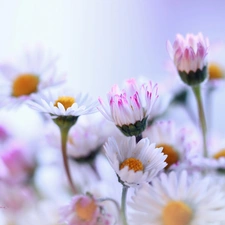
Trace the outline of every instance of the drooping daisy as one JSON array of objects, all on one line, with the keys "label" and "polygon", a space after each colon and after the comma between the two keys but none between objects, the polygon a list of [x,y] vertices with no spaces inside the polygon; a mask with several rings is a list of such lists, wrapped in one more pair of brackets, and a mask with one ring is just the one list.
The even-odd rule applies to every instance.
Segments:
[{"label": "drooping daisy", "polygon": [[105,212],[103,207],[100,202],[97,201],[93,196],[85,195],[77,195],[75,196],[74,196],[70,204],[66,206],[61,208],[60,210],[61,220],[60,218],[61,223],[65,223],[69,225],[110,225],[110,219],[111,221],[110,215]]},{"label": "drooping daisy", "polygon": [[146,129],[143,133],[143,137],[148,137],[152,142],[156,143],[156,147],[163,147],[162,152],[167,156],[166,160],[167,165],[165,169],[173,168],[173,169],[181,164],[185,164],[186,166],[190,166],[191,159],[196,156],[197,141],[199,138],[197,131],[188,127],[183,127],[181,128],[176,126],[174,121],[168,120],[164,120],[156,122],[151,126]]},{"label": "drooping daisy", "polygon": [[2,63],[0,65],[0,73],[3,79],[1,81],[2,85],[1,92],[2,103],[1,106],[10,105],[8,106],[18,105],[28,99],[30,99],[31,94],[36,93],[46,88],[62,83],[65,79],[65,75],[58,75],[56,69],[56,62],[59,56],[53,56],[52,53],[43,48],[43,46],[36,46],[30,49],[21,56],[12,62]]},{"label": "drooping daisy", "polygon": [[104,147],[106,155],[112,167],[115,171],[118,176],[119,180],[123,185],[130,186],[134,186],[138,184],[142,183],[146,181],[150,182],[166,165],[165,161],[166,157],[162,152],[162,148],[156,148],[154,143],[150,143],[149,138],[142,138],[136,145],[136,140],[134,136],[130,137],[122,137],[118,142],[113,138],[109,138],[107,142]]},{"label": "drooping daisy", "polygon": [[124,135],[128,136],[132,136],[132,135],[136,136],[140,135],[143,130],[144,130],[146,126],[146,122],[151,112],[154,103],[158,97],[157,91],[158,89],[157,85],[153,85],[151,81],[144,83],[141,85],[134,79],[130,79],[125,82],[125,88],[121,90],[118,85],[114,85],[111,90],[108,94],[108,100],[109,108],[100,97],[99,99],[100,105],[98,108],[101,113],[109,120],[115,123],[116,126],[121,130]]},{"label": "drooping daisy", "polygon": [[167,174],[163,173],[158,177],[155,178],[150,185],[146,183],[137,191],[135,196],[132,197],[133,201],[129,204],[134,212],[131,213],[130,218],[130,225],[136,224],[149,225],[191,225],[216,224],[220,224],[225,221],[224,215],[225,211],[225,194],[221,186],[215,184],[213,178],[209,177],[202,178],[198,176],[188,178],[186,170],[179,174],[174,172]]},{"label": "drooping daisy", "polygon": [[196,34],[198,35],[188,34],[184,37],[178,33],[173,44],[173,46],[168,40],[167,45],[167,49],[176,67],[183,82],[189,85],[194,85],[199,84],[205,80],[207,76],[206,57],[208,51],[209,43],[208,39],[204,37],[201,33]]}]

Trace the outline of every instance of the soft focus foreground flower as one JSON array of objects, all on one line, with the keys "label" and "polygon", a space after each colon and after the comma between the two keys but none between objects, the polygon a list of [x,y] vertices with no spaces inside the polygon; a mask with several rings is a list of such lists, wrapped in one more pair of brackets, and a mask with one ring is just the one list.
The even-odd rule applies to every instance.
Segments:
[{"label": "soft focus foreground flower", "polygon": [[154,143],[150,143],[148,138],[141,139],[136,145],[136,140],[134,136],[126,138],[121,138],[118,142],[113,138],[109,138],[108,142],[104,146],[106,155],[111,165],[115,171],[118,176],[121,183],[128,186],[133,186],[147,181],[150,182],[166,165],[165,161],[166,157],[162,152],[162,148],[156,148]]},{"label": "soft focus foreground flower", "polygon": [[205,80],[207,76],[207,72],[206,61],[205,59],[208,52],[209,43],[208,39],[203,37],[204,36],[200,33],[196,35],[191,34],[187,34],[185,38],[181,35],[177,34],[175,41],[173,45],[168,41],[167,46],[168,51],[179,73],[181,78],[186,84],[190,85],[194,85],[199,84]]},{"label": "soft focus foreground flower", "polygon": [[[68,155],[74,159],[79,162],[83,162],[88,161],[98,153],[105,142],[109,136],[115,135],[118,133],[120,134],[117,128],[108,121],[99,113],[95,113],[88,115],[84,115],[80,117],[75,126],[72,127],[68,135],[68,140],[67,145],[68,151]],[[46,127],[46,141],[48,145],[57,149],[60,149],[60,135],[56,127],[49,123],[50,126]]]},{"label": "soft focus foreground flower", "polygon": [[130,79],[125,82],[125,88],[122,90],[119,89],[118,85],[114,85],[111,90],[108,94],[108,101],[109,107],[105,105],[105,104],[101,98],[99,98],[100,105],[99,110],[107,119],[115,123],[118,128],[122,131],[124,135],[129,136],[133,135],[137,136],[144,130],[146,126],[146,122],[150,114],[154,103],[158,97],[157,91],[158,89],[157,85],[153,85],[150,81],[141,85],[139,85],[135,79]]},{"label": "soft focus foreground flower", "polygon": [[61,83],[65,80],[64,75],[58,75],[56,69],[56,62],[59,56],[54,56],[49,52],[41,46],[37,46],[32,49],[30,49],[26,52],[22,56],[18,58],[16,62],[6,63],[0,64],[0,72],[3,78],[2,83],[2,100],[1,106],[10,105],[17,105],[30,98],[31,94],[36,93],[44,89]]},{"label": "soft focus foreground flower", "polygon": [[50,114],[53,119],[59,117],[77,117],[81,115],[89,114],[97,111],[96,109],[97,103],[98,105],[97,101],[93,101],[89,95],[84,95],[80,94],[76,95],[74,93],[70,93],[67,91],[63,92],[63,90],[61,93],[53,92],[49,92],[31,96],[33,101],[29,102],[30,107],[42,113]]},{"label": "soft focus foreground flower", "polygon": [[110,221],[111,219],[110,215],[105,212],[103,207],[94,197],[87,195],[78,195],[74,196],[71,202],[68,206],[63,207],[60,211],[61,217],[61,223],[65,223],[69,225],[111,225]]},{"label": "soft focus foreground flower", "polygon": [[186,171],[184,171],[180,174],[176,174],[174,171],[167,175],[163,173],[158,177],[153,180],[151,185],[145,184],[137,191],[135,196],[132,197],[134,201],[130,203],[130,205],[134,211],[131,215],[129,224],[156,225],[201,225],[214,223],[217,224],[221,224],[225,221],[224,217],[225,209],[225,194],[221,187],[215,184],[213,179],[208,177],[202,178],[197,176],[192,178],[188,177]]}]

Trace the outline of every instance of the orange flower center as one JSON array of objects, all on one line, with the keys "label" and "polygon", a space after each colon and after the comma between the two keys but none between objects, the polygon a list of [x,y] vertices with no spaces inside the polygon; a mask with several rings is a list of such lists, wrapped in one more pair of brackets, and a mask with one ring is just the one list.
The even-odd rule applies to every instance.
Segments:
[{"label": "orange flower center", "polygon": [[184,203],[180,201],[172,201],[168,203],[163,210],[163,213],[162,217],[163,221],[163,225],[189,225],[191,221],[193,213],[191,208],[187,205]]},{"label": "orange flower center", "polygon": [[220,79],[224,78],[224,76],[221,66],[217,65],[219,64],[214,63],[210,63],[208,66],[209,80]]},{"label": "orange flower center", "polygon": [[167,169],[172,165],[178,162],[179,158],[179,155],[178,154],[171,145],[165,144],[158,144],[157,147],[160,148],[158,147],[163,147],[163,152],[166,156],[167,154],[167,157],[165,161],[167,164],[168,165],[164,168]]},{"label": "orange flower center", "polygon": [[223,149],[212,156],[214,157],[212,158],[219,159],[221,157],[225,157],[225,149]]},{"label": "orange flower center", "polygon": [[62,96],[60,97],[55,101],[54,106],[58,107],[58,103],[61,103],[64,107],[66,111],[67,109],[67,108],[71,107],[75,102],[75,98],[68,96]]},{"label": "orange flower center", "polygon": [[17,97],[19,97],[25,95],[29,95],[33,93],[37,92],[39,81],[39,77],[33,74],[32,74],[26,73],[28,74],[22,74],[17,77],[13,82],[12,87],[12,96]]},{"label": "orange flower center", "polygon": [[88,204],[83,202],[83,199],[80,199],[76,204],[75,208],[77,216],[79,217],[79,219],[87,222],[91,221],[97,208],[97,206],[94,200],[92,199]]},{"label": "orange flower center", "polygon": [[124,168],[126,166],[128,166],[129,170],[134,170],[134,172],[141,171],[143,171],[144,168],[142,163],[139,159],[133,158],[129,158],[125,160],[120,164],[120,170]]}]

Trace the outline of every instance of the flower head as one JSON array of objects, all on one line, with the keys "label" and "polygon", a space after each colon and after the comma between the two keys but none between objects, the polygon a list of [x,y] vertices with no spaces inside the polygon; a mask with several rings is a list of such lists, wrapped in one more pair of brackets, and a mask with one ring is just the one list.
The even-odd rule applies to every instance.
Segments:
[{"label": "flower head", "polygon": [[213,178],[209,177],[202,178],[198,176],[188,177],[186,171],[179,173],[172,172],[168,174],[163,173],[158,177],[153,180],[151,185],[146,183],[137,191],[135,196],[133,196],[133,200],[130,205],[136,211],[131,214],[130,224],[139,224],[170,225],[185,225],[208,224],[211,222],[218,224],[224,220],[225,206],[224,199],[225,201],[225,195],[222,187],[215,184]]},{"label": "flower head", "polygon": [[204,36],[200,33],[196,35],[191,34],[187,34],[185,38],[181,34],[177,34],[175,41],[173,45],[168,41],[167,44],[167,48],[171,58],[174,62],[175,66],[176,66],[181,78],[186,84],[190,85],[194,85],[198,84],[202,82],[206,79],[207,74],[206,63],[205,59],[208,52],[209,43],[208,39],[203,37]]},{"label": "flower head", "polygon": [[121,138],[118,142],[113,138],[109,138],[108,142],[104,146],[106,155],[111,165],[115,171],[118,176],[121,183],[125,185],[132,186],[142,183],[146,181],[150,182],[166,165],[165,161],[166,157],[162,152],[162,148],[155,148],[155,144],[151,143],[148,138],[141,139],[136,145],[136,140],[134,136],[126,138]]},{"label": "flower head", "polygon": [[193,145],[194,142],[199,139],[199,137],[193,128],[186,127],[178,128],[173,120],[162,120],[156,122],[151,126],[146,129],[143,133],[143,137],[148,137],[151,141],[155,143],[157,147],[163,147],[163,153],[168,156],[165,160],[167,164],[166,169],[174,169],[182,164],[183,168],[185,165],[189,167],[189,163],[191,162],[193,157],[197,155],[195,149]]},{"label": "flower head", "polygon": [[67,117],[71,116],[73,117],[77,117],[81,115],[89,114],[97,111],[96,109],[97,103],[98,105],[97,101],[92,101],[92,100],[89,95],[82,95],[81,93],[77,95],[68,91],[63,91],[59,93],[57,92],[50,92],[32,96],[32,101],[29,102],[30,107],[42,113],[44,113],[49,114],[52,118],[63,117]]},{"label": "flower head", "polygon": [[126,87],[122,90],[119,89],[118,85],[114,85],[111,90],[108,94],[109,109],[105,104],[101,98],[99,98],[100,105],[99,110],[107,119],[115,123],[118,128],[127,136],[131,136],[133,135],[138,136],[145,128],[147,119],[151,112],[152,107],[158,96],[157,91],[158,88],[157,85],[153,85],[150,81],[141,85],[138,84],[135,79],[130,79],[125,82]]},{"label": "flower head", "polygon": [[40,91],[44,89],[61,83],[65,80],[64,75],[58,76],[56,70],[56,62],[58,57],[54,56],[49,52],[41,46],[37,46],[28,50],[25,54],[20,57],[14,62],[9,62],[0,64],[0,72],[3,78],[2,82],[4,86],[2,86],[3,97],[2,106],[6,104],[10,106],[19,104],[30,98],[31,95]]},{"label": "flower head", "polygon": [[103,206],[93,197],[88,195],[76,195],[78,196],[74,196],[70,204],[69,205],[62,208],[60,213],[61,215],[61,222],[67,222],[68,225],[109,225],[110,223],[110,216],[104,212]]}]

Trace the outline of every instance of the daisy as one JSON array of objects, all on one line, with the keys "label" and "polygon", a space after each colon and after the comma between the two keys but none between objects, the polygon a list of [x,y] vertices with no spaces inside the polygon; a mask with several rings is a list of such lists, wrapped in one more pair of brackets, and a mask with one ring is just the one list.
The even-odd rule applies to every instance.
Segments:
[{"label": "daisy", "polygon": [[[196,147],[198,144],[199,134],[193,128],[187,127],[183,127],[181,128],[176,126],[174,121],[168,120],[163,121],[159,121],[155,122],[152,126],[148,127],[143,133],[143,137],[147,137],[156,144],[156,147],[163,147],[162,152],[167,156],[166,160],[167,165],[165,169],[173,169],[182,164],[184,164],[189,167],[193,157],[198,154],[196,152]],[[199,145],[200,147],[200,142]]]},{"label": "daisy", "polygon": [[207,87],[211,90],[213,90],[216,88],[224,85],[225,72],[224,57],[225,43],[217,42],[218,43],[213,43],[210,47],[210,51],[208,59],[208,70],[209,78],[207,83]]},{"label": "daisy", "polygon": [[125,82],[125,88],[121,91],[118,85],[114,85],[111,90],[108,94],[108,100],[109,108],[100,97],[99,99],[100,105],[98,109],[107,119],[115,123],[115,124],[121,131],[124,135],[129,136],[135,135],[136,136],[140,135],[143,130],[144,130],[146,126],[146,122],[151,112],[153,106],[155,102],[158,97],[157,91],[158,89],[157,85],[153,85],[151,81],[144,83],[141,85],[134,79],[130,79]]},{"label": "daisy", "polygon": [[216,134],[214,137],[214,135],[210,135],[212,136],[208,138],[208,157],[202,157],[202,155],[200,154],[195,158],[192,160],[192,164],[202,170],[211,170],[224,171],[225,169],[225,138],[220,135]]},{"label": "daisy", "polygon": [[133,201],[130,203],[131,209],[135,211],[130,214],[130,225],[134,224],[151,225],[198,225],[211,224],[213,221],[216,224],[222,224],[219,222],[225,221],[224,217],[225,209],[225,195],[222,187],[217,185],[211,177],[207,177],[203,178],[198,176],[192,178],[187,176],[187,172],[185,171],[179,174],[172,172],[169,174],[162,173],[159,177],[155,178],[150,185],[146,183],[140,188],[132,198]]},{"label": "daisy", "polygon": [[178,34],[177,35],[173,45],[168,41],[167,44],[167,49],[176,67],[183,82],[189,85],[195,85],[200,83],[204,81],[207,77],[206,56],[208,53],[209,42],[207,38],[203,37],[204,36],[200,33],[196,35],[191,34],[187,34],[185,38],[182,35]]},{"label": "daisy", "polygon": [[162,152],[162,148],[156,148],[154,143],[150,143],[149,138],[142,138],[136,145],[136,140],[134,136],[130,137],[122,138],[117,142],[114,138],[109,138],[107,143],[104,145],[105,153],[112,167],[115,171],[118,176],[119,180],[123,185],[128,186],[134,186],[138,184],[142,183],[146,181],[150,182],[166,165],[165,161],[166,157]]},{"label": "daisy", "polygon": [[54,119],[60,117],[80,117],[78,116],[96,112],[96,106],[98,105],[97,101],[93,101],[89,95],[84,95],[80,93],[76,95],[72,92],[69,89],[68,91],[54,92],[41,93],[36,95],[33,95],[31,101],[29,102],[29,106],[34,109],[42,113],[49,114],[53,120]]},{"label": "daisy", "polygon": [[62,83],[65,79],[65,75],[57,75],[56,67],[56,63],[58,59],[58,56],[54,56],[49,52],[41,46],[36,46],[32,49],[30,49],[21,56],[16,60],[12,62],[2,63],[0,65],[0,73],[2,76],[2,95],[1,93],[2,102],[1,106],[10,105],[8,106],[18,105],[28,99],[30,99],[31,94],[36,93],[46,88]]},{"label": "daisy", "polygon": [[28,105],[39,112],[46,113],[51,116],[53,120],[58,126],[60,130],[61,138],[61,147],[64,165],[67,177],[71,187],[74,193],[77,193],[76,188],[73,182],[68,163],[67,152],[67,145],[68,135],[69,131],[73,125],[77,122],[78,117],[81,115],[88,114],[92,113],[96,111],[97,101],[93,102],[88,95],[84,95],[84,96],[80,94],[75,96],[74,94],[69,93],[69,90],[61,93],[51,92],[46,93],[48,94],[33,95],[32,101]]},{"label": "daisy", "polygon": [[100,202],[97,201],[93,196],[87,195],[78,195],[74,196],[70,204],[60,209],[61,221],[61,223],[65,223],[69,225],[110,225],[110,219],[111,221],[110,215],[105,212],[103,207]]}]

